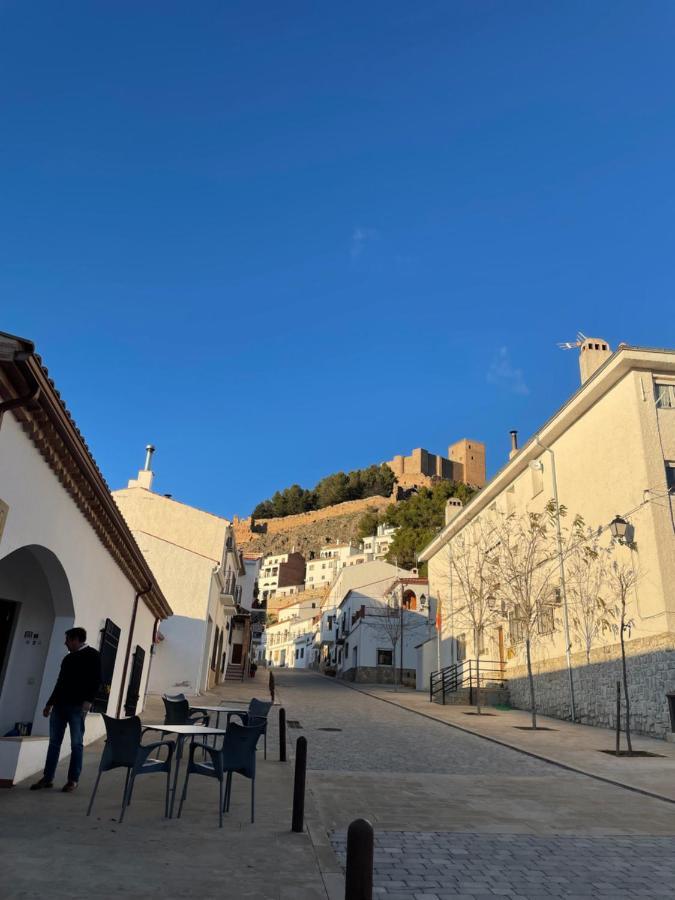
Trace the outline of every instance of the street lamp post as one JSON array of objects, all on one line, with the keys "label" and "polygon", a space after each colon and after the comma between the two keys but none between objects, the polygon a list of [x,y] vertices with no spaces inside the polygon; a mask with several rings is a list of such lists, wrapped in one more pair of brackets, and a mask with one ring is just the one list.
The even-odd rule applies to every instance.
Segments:
[{"label": "street lamp post", "polygon": [[571,657],[571,644],[569,626],[569,622],[562,538],[555,458],[554,451],[542,443],[537,436],[536,441],[537,445],[550,454],[555,510],[556,533],[560,574],[561,591],[563,604],[563,614],[566,648],[566,660],[568,673],[571,713],[572,722],[576,721],[575,699]]}]

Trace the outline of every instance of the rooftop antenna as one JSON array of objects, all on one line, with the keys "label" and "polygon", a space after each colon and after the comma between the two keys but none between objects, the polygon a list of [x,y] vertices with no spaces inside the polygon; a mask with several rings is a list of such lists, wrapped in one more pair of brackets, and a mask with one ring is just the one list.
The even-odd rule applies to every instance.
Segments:
[{"label": "rooftop antenna", "polygon": [[570,350],[579,348],[587,339],[586,335],[579,331],[577,331],[576,341],[566,342],[560,342],[557,344],[558,348],[565,350]]}]

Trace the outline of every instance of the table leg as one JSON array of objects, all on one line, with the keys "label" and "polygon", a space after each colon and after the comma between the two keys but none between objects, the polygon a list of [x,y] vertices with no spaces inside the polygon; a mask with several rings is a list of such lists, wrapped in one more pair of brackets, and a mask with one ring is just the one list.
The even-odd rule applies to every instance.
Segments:
[{"label": "table leg", "polygon": [[174,807],[176,795],[179,771],[183,748],[183,744],[185,739],[185,735],[177,734],[177,740],[175,758],[174,764],[175,768],[169,813],[169,819],[173,818]]}]

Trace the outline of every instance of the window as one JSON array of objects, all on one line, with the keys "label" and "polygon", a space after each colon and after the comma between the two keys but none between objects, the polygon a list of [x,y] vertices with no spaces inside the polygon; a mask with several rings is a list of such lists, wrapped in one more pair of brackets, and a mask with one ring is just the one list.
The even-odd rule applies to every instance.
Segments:
[{"label": "window", "polygon": [[327,620],[327,626],[329,631],[332,631],[333,625],[333,617],[329,616]]},{"label": "window", "polygon": [[463,634],[458,635],[456,640],[457,652],[457,661],[460,662],[466,659],[466,633],[461,633]]},{"label": "window", "polygon": [[511,643],[514,644],[521,642],[525,639],[526,633],[526,624],[523,616],[520,607],[516,607],[516,609],[509,612],[509,628]]},{"label": "window", "polygon": [[666,477],[667,487],[670,492],[675,493],[675,461],[666,461],[665,467],[666,471]]},{"label": "window", "polygon": [[103,713],[107,712],[108,703],[114,672],[117,652],[121,630],[113,621],[107,618],[104,627],[101,631],[100,647],[101,667],[101,682],[91,711]]},{"label": "window", "polygon": [[675,384],[661,383],[655,383],[655,396],[656,406],[660,408],[666,408],[675,409]]},{"label": "window", "polygon": [[484,655],[487,651],[484,628],[476,631],[476,647],[477,655]]},{"label": "window", "polygon": [[300,654],[301,658],[304,658],[304,647],[300,649]]},{"label": "window", "polygon": [[377,666],[392,666],[393,662],[393,651],[390,649],[377,649]]},{"label": "window", "polygon": [[541,603],[538,605],[537,616],[538,632],[542,635],[551,634],[555,629],[554,607],[549,603]]}]

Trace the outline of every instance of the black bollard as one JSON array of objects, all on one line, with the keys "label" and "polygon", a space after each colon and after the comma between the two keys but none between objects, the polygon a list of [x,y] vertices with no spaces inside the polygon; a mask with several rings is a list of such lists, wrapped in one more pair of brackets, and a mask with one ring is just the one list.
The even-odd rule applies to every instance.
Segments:
[{"label": "black bollard", "polygon": [[620,742],[621,720],[621,682],[617,680],[616,685],[617,692],[616,693],[616,740],[615,755],[620,757]]},{"label": "black bollard", "polygon": [[286,715],[285,710],[282,706],[279,710],[279,760],[282,762],[286,762]]},{"label": "black bollard", "polygon": [[269,676],[269,690],[272,704],[274,704],[275,696],[275,681],[274,676],[272,671],[270,671]]},{"label": "black bollard", "polygon": [[292,820],[292,832],[302,833],[304,829],[304,809],[306,777],[307,755],[307,740],[304,736],[300,736],[296,743],[296,756],[294,786]]},{"label": "black bollard", "polygon": [[349,826],[347,836],[347,848],[345,894],[345,900],[372,900],[373,888],[374,831],[371,823],[364,819],[356,819]]}]

